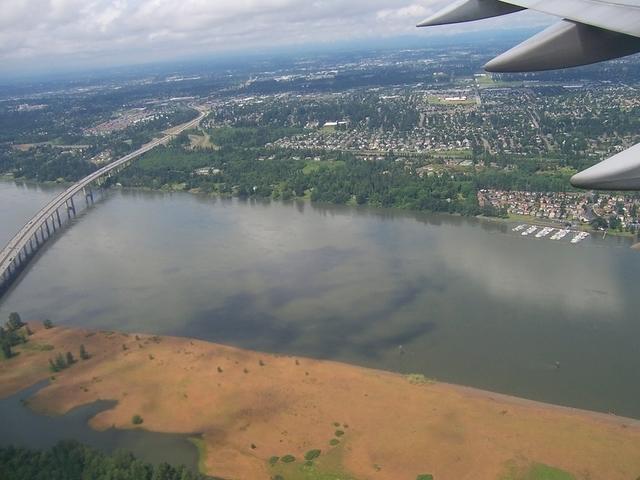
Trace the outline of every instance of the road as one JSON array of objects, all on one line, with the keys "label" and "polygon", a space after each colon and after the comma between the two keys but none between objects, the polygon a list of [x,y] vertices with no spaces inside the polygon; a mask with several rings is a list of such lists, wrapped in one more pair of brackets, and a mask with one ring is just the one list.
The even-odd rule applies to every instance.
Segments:
[{"label": "road", "polygon": [[57,210],[64,207],[66,211],[66,202],[87,187],[106,175],[160,145],[165,144],[173,137],[188,129],[195,127],[208,114],[205,110],[198,108],[200,112],[197,118],[179,126],[171,128],[163,137],[155,139],[137,150],[99,169],[76,183],[57,196],[40,210],[8,243],[0,253],[0,276],[4,278],[20,251],[28,245],[30,241],[42,227],[48,219],[55,215]]}]

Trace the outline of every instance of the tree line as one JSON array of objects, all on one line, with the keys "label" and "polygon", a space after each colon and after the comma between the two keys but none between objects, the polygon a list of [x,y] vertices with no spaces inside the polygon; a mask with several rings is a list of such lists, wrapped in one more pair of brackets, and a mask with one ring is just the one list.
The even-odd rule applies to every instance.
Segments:
[{"label": "tree line", "polygon": [[11,446],[0,448],[0,478],[10,480],[165,480],[204,480],[212,478],[193,472],[185,466],[174,467],[166,463],[154,465],[139,460],[133,454],[119,450],[111,454],[107,454],[83,445],[75,441],[64,441],[47,450],[35,450]]},{"label": "tree line", "polygon": [[13,347],[27,342],[27,336],[32,334],[24,322],[22,322],[20,315],[15,312],[11,312],[8,320],[4,326],[0,326],[0,353],[2,358],[9,359],[14,356]]}]

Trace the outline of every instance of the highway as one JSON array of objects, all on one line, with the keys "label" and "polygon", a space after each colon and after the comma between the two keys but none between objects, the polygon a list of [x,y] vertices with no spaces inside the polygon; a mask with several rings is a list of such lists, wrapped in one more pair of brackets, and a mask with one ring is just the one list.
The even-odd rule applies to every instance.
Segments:
[{"label": "highway", "polygon": [[168,130],[165,135],[146,144],[139,149],[103,167],[82,179],[61,193],[39,211],[7,244],[0,253],[0,275],[3,281],[10,281],[12,264],[14,268],[28,260],[28,258],[22,259],[19,254],[24,249],[28,248],[31,240],[35,238],[37,232],[44,227],[47,220],[52,219],[51,226],[55,223],[54,215],[57,215],[60,208],[67,209],[67,202],[84,189],[111,172],[125,165],[134,159],[162,144],[166,143],[173,137],[188,129],[195,127],[208,113],[199,107],[200,114],[194,120]]}]

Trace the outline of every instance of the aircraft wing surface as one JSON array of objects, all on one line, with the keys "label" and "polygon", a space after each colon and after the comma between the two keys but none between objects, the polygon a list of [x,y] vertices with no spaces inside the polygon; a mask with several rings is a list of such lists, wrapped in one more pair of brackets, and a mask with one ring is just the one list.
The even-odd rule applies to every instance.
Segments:
[{"label": "aircraft wing surface", "polygon": [[[640,0],[459,0],[417,25],[423,27],[473,21],[508,14],[527,9],[558,16],[561,20],[545,30],[487,63],[484,68],[490,72],[511,72],[540,71],[579,66],[616,58],[640,52]],[[570,182],[578,188],[613,190],[640,190],[640,144],[574,176]]]}]

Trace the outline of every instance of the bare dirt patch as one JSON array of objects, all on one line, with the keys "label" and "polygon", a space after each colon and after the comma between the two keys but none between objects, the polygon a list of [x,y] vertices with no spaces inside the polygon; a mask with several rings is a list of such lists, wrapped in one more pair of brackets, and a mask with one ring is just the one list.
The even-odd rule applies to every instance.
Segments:
[{"label": "bare dirt patch", "polygon": [[[47,368],[48,360],[58,352],[77,351],[82,343],[92,357],[62,372],[29,404],[39,411],[62,414],[79,405],[102,399],[118,400],[117,406],[91,419],[93,428],[145,428],[153,431],[200,434],[206,454],[204,462],[207,473],[226,478],[268,478],[297,467],[294,478],[415,479],[419,474],[432,473],[435,479],[471,480],[513,478],[505,476],[513,465],[543,464],[568,472],[578,479],[601,478],[626,480],[640,476],[640,426],[637,421],[547,405],[462,387],[430,382],[416,382],[404,376],[332,362],[280,356],[242,350],[189,339],[75,330],[58,327],[50,330],[32,327],[36,332],[29,342],[54,346],[54,350],[25,349],[14,359],[0,363],[0,396],[5,396],[51,375]],[[308,452],[319,449],[323,452],[308,468],[300,463]],[[298,463],[270,465],[269,459],[293,455]],[[312,474],[315,467],[329,469],[337,476]],[[132,417],[137,413],[145,419],[143,425],[132,425]]]}]

